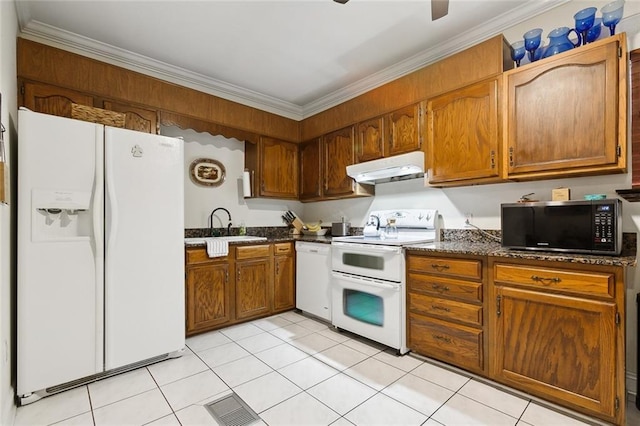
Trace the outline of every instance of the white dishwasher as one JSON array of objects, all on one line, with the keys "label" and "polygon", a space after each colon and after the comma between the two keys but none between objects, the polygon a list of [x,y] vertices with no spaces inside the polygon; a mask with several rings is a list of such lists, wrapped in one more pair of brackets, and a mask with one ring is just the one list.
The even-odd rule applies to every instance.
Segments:
[{"label": "white dishwasher", "polygon": [[296,260],[296,308],[313,315],[326,320],[331,321],[331,288],[330,284],[331,268],[331,244],[315,243],[298,241],[295,246],[297,255]]}]

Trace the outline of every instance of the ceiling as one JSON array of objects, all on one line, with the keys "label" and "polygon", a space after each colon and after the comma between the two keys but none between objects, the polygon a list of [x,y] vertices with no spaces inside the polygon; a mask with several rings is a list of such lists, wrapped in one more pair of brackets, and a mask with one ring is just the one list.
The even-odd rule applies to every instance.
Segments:
[{"label": "ceiling", "polygon": [[330,0],[246,1],[138,0],[80,1],[50,0],[46,1],[16,0],[22,36],[186,86],[298,120],[312,115],[496,34],[509,27],[566,2],[566,0],[450,0],[448,16],[432,22],[429,0],[352,0],[343,5]]}]

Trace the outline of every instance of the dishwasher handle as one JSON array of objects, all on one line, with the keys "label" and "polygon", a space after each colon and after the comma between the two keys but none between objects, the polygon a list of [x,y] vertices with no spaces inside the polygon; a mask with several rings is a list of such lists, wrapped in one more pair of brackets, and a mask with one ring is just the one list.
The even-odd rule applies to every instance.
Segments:
[{"label": "dishwasher handle", "polygon": [[295,248],[297,253],[308,253],[324,255],[329,255],[331,247],[329,244],[317,243],[303,243],[297,242]]}]

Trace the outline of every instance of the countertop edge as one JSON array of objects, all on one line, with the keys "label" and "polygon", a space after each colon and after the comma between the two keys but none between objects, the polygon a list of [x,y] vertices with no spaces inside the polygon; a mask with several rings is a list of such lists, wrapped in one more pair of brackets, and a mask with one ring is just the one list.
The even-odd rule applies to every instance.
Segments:
[{"label": "countertop edge", "polygon": [[489,243],[436,242],[436,243],[413,245],[405,247],[407,251],[470,255],[509,258],[514,259],[521,259],[597,265],[606,265],[628,267],[635,267],[637,263],[636,253],[623,252],[620,256],[593,255],[574,253],[563,253],[507,249],[498,244]]}]

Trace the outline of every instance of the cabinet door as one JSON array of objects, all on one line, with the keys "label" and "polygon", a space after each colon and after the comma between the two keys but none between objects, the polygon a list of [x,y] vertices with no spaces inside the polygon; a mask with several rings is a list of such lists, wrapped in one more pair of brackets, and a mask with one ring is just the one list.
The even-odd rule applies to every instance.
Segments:
[{"label": "cabinet door", "polygon": [[72,112],[72,103],[93,107],[93,97],[71,90],[43,84],[25,82],[23,86],[23,106],[33,111],[42,113],[71,118]]},{"label": "cabinet door", "polygon": [[186,296],[186,330],[187,334],[216,327],[230,321],[232,317],[231,308],[229,274],[229,263],[221,263],[187,267]]},{"label": "cabinet door", "polygon": [[125,128],[143,132],[157,134],[158,132],[158,116],[157,111],[134,107],[126,104],[122,104],[110,101],[104,101],[103,106],[105,109],[126,114],[125,115]]},{"label": "cabinet door", "polygon": [[354,131],[353,126],[351,126],[325,135],[323,139],[324,147],[323,165],[324,187],[324,196],[341,196],[353,194],[354,189],[354,181],[346,173],[346,166],[354,164],[355,160],[354,139]]},{"label": "cabinet door", "polygon": [[620,132],[620,126],[626,123],[626,85],[619,86],[619,81],[626,81],[626,65],[619,67],[619,42],[614,41],[586,47],[505,73],[507,118],[505,131],[507,149],[506,158],[509,178],[536,177],[560,177],[575,174],[591,174],[604,171],[624,171],[626,164],[626,142],[618,139],[625,139],[626,128]]},{"label": "cabinet door", "polygon": [[385,156],[384,148],[385,144],[384,121],[383,117],[378,117],[358,124],[357,128],[356,147],[357,162],[363,162],[381,158]]},{"label": "cabinet door", "polygon": [[616,361],[617,345],[616,307],[615,303],[496,286],[494,307],[490,313],[495,331],[494,352],[492,373],[495,379],[536,395],[555,401],[561,401],[582,411],[586,410],[612,418],[616,416],[616,397],[624,399],[625,395],[616,395]]},{"label": "cabinet door", "polygon": [[387,146],[386,155],[391,156],[418,150],[420,150],[422,142],[421,137],[422,119],[421,108],[420,104],[415,104],[398,110],[391,113],[387,116]]},{"label": "cabinet door", "polygon": [[274,261],[274,311],[281,311],[295,308],[295,263],[293,255],[284,255],[282,256],[275,256]]},{"label": "cabinet door", "polygon": [[258,316],[269,313],[271,309],[271,276],[270,259],[266,259],[236,261],[236,320],[245,319]]},{"label": "cabinet door", "polygon": [[297,144],[266,137],[262,137],[260,143],[260,175],[261,179],[260,192],[261,196],[265,197],[282,198],[298,198],[298,146]]},{"label": "cabinet door", "polygon": [[474,180],[489,181],[498,180],[500,173],[498,165],[500,139],[498,113],[498,84],[495,79],[456,90],[430,100],[427,104],[428,128],[427,133],[428,143],[429,183],[433,184],[458,182],[463,183]]},{"label": "cabinet door", "polygon": [[304,143],[300,145],[300,200],[308,200],[319,199],[322,195],[322,179],[321,175],[322,169],[322,150],[320,137]]}]

